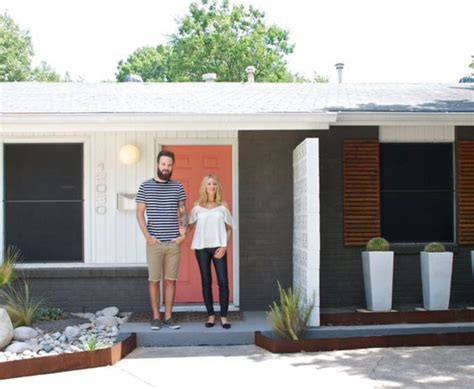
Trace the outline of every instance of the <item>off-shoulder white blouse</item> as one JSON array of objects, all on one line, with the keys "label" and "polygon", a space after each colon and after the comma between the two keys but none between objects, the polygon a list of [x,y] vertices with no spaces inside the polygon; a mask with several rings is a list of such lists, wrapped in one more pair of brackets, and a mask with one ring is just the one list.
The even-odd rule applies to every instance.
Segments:
[{"label": "off-shoulder white blouse", "polygon": [[223,205],[210,209],[197,205],[196,204],[191,211],[189,223],[191,224],[196,223],[194,235],[191,247],[193,249],[198,249],[220,247],[226,247],[228,243],[225,223],[232,227],[232,217],[229,210]]}]

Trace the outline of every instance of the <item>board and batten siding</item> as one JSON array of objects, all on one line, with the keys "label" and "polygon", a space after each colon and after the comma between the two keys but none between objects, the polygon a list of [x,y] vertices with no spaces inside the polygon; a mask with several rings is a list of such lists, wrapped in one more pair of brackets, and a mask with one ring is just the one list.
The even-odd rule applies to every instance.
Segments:
[{"label": "board and batten siding", "polygon": [[[198,139],[237,138],[237,131],[135,131],[100,132],[26,132],[4,133],[0,135],[0,144],[16,142],[32,143],[51,142],[49,143],[83,142],[88,144],[89,163],[85,164],[84,179],[84,188],[90,193],[84,193],[84,198],[88,200],[84,210],[85,220],[84,244],[85,250],[85,262],[89,264],[124,264],[146,264],[145,241],[137,223],[134,211],[121,211],[117,209],[117,194],[136,194],[139,186],[142,182],[154,176],[157,144],[166,144],[168,140],[185,139],[193,140]],[[120,147],[126,144],[136,145],[140,150],[140,159],[136,166],[127,166],[121,163],[118,158]],[[0,222],[0,236],[4,235],[3,227]],[[3,175],[3,162],[0,166]]]},{"label": "board and batten siding", "polygon": [[398,126],[379,126],[379,139],[380,143],[451,143],[455,141],[455,133],[454,126],[448,125],[437,126],[427,125],[410,125],[412,126],[404,125]]}]

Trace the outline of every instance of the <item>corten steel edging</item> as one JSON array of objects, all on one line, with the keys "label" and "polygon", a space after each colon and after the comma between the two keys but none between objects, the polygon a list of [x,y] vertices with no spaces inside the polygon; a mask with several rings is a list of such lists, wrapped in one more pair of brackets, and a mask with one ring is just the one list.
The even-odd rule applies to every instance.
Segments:
[{"label": "corten steel edging", "polygon": [[327,351],[379,347],[406,347],[456,345],[474,345],[474,333],[421,334],[401,335],[395,335],[360,337],[321,339],[305,339],[297,341],[284,340],[271,338],[266,336],[259,331],[255,332],[255,343],[256,345],[274,353],[294,353],[303,351],[308,352]]},{"label": "corten steel edging", "polygon": [[68,371],[112,365],[118,362],[137,347],[136,333],[128,335],[124,340],[115,344],[109,348],[92,351],[86,351],[27,359],[4,362],[0,362],[0,379],[15,378],[19,377]]},{"label": "corten steel edging", "polygon": [[351,325],[404,324],[429,323],[474,322],[474,310],[451,309],[453,310],[433,311],[411,311],[405,312],[401,311],[395,312],[373,312],[361,313],[357,312],[349,313],[333,313],[321,314],[320,319],[321,326],[333,325],[337,326]]}]

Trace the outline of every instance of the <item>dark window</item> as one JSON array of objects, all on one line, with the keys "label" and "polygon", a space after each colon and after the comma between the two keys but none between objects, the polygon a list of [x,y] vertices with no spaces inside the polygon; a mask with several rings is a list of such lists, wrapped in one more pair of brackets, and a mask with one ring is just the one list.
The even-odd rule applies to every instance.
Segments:
[{"label": "dark window", "polygon": [[6,144],[5,149],[5,218],[6,244],[16,246],[21,249],[27,262],[83,261],[83,152],[81,144]]},{"label": "dark window", "polygon": [[450,242],[454,241],[453,150],[452,144],[443,143],[433,144],[384,144],[380,144],[381,182],[381,219],[382,235],[390,241],[395,242],[426,242],[435,241]]}]

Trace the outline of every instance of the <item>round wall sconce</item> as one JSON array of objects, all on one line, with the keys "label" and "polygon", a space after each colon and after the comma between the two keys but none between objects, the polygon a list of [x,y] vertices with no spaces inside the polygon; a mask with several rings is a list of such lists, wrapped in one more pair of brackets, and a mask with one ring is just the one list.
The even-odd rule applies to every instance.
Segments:
[{"label": "round wall sconce", "polygon": [[140,159],[140,153],[139,149],[135,146],[130,144],[128,144],[121,147],[119,153],[119,159],[123,164],[128,165],[136,165]]}]

